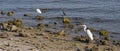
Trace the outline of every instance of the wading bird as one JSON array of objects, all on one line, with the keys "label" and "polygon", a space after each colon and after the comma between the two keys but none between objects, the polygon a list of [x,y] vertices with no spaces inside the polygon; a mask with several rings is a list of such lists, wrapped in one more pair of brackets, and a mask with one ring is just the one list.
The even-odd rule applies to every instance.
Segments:
[{"label": "wading bird", "polygon": [[88,35],[91,40],[95,39],[93,37],[93,35],[92,33],[89,29],[89,27],[88,29],[86,25],[79,25],[84,27],[84,30]]},{"label": "wading bird", "polygon": [[36,9],[37,13],[41,14],[43,12],[39,9]]},{"label": "wading bird", "polygon": [[62,8],[63,17],[64,16],[66,16],[66,14]]}]

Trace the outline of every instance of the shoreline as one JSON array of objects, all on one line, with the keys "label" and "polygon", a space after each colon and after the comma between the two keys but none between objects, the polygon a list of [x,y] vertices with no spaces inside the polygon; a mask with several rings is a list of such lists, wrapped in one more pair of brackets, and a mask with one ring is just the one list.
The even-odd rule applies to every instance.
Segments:
[{"label": "shoreline", "polygon": [[[18,50],[19,51],[36,51],[34,50],[43,51],[49,51],[47,50],[52,51],[90,51],[88,50],[97,51],[95,50],[102,51],[106,50],[111,51],[116,51],[120,50],[119,44],[119,41],[110,39],[111,40],[105,40],[104,42],[104,39],[98,39],[96,36],[94,41],[93,39],[93,42],[87,43],[89,39],[88,39],[87,35],[84,36],[68,34],[65,32],[68,31],[70,27],[67,26],[66,28],[68,28],[68,30],[63,30],[55,31],[47,30],[47,27],[49,27],[48,25],[44,26],[45,25],[37,24],[40,26],[38,30],[36,27],[24,27],[26,26],[22,27],[13,28],[12,27],[10,31],[2,30],[1,28],[0,36],[0,40],[1,44],[0,45],[1,45],[0,50],[6,51],[10,51],[8,50],[13,51],[14,49],[14,51]],[[118,43],[118,45],[113,44],[113,42],[114,43]],[[17,31],[12,31],[15,30],[16,30],[17,28]],[[106,44],[101,44],[101,43],[105,43]],[[53,29],[57,30],[56,28]],[[112,42],[112,43],[112,45],[111,43],[108,42],[111,42]],[[114,42],[111,41],[116,41]]]},{"label": "shoreline", "polygon": [[[99,18],[95,18],[92,20],[90,19],[76,18],[63,17],[47,18],[47,19],[43,17],[40,15],[35,16],[31,17],[30,14],[24,14],[24,16],[25,18],[14,18],[13,16],[14,12],[8,12],[7,15],[8,19],[7,20],[0,22],[0,50],[7,51],[40,51],[116,51],[120,50],[120,40],[116,38],[117,39],[113,39],[115,36],[112,35],[111,32],[110,32],[105,29],[96,29],[92,27],[89,26],[89,28],[92,32],[94,35],[94,40],[92,41],[88,38],[87,34],[84,32],[82,27],[79,27],[79,25],[85,24],[84,21],[85,21],[89,22],[89,24],[97,23],[98,24],[109,22],[109,20],[103,20]],[[117,33],[118,32],[113,32],[113,34]],[[28,19],[25,19],[26,17]],[[4,18],[6,19],[6,17]],[[91,20],[91,22],[88,21],[90,21]]]}]

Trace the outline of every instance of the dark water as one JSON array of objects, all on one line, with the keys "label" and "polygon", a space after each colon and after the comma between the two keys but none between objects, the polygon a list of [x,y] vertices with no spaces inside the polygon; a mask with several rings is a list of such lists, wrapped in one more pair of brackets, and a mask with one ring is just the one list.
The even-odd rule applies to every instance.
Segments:
[{"label": "dark water", "polygon": [[114,19],[118,19],[120,15],[119,12],[120,14],[120,8],[119,10],[120,6],[120,1],[118,0],[13,0],[15,1],[11,0],[1,0],[0,3],[0,9],[3,10],[13,10],[17,13],[16,14],[20,15],[20,14],[28,12],[27,13],[35,14],[35,9],[38,8],[46,8],[51,9],[45,14],[49,15],[58,16],[62,14],[61,12],[61,8],[65,8],[64,9],[67,15],[73,17],[73,16],[76,17],[90,17],[88,18],[93,17],[103,18]]},{"label": "dark water", "polygon": [[[119,19],[120,15],[120,0],[0,0],[0,10],[5,10],[6,12],[9,11],[14,11],[15,13],[15,15],[11,17],[18,18],[23,18],[23,21],[29,25],[39,22],[40,21],[38,21],[31,19],[26,18],[22,15],[25,13],[27,13],[31,14],[31,17],[35,18],[33,17],[37,14],[36,12],[36,8],[44,9],[47,8],[48,10],[47,12],[40,14],[43,16],[47,18],[50,18],[59,16],[63,15],[62,13],[62,9],[64,9],[64,10],[67,15],[66,17],[76,18],[83,18],[84,20],[83,19],[84,25],[85,23],[88,27],[92,27],[98,29],[105,29],[109,31],[110,32],[116,32],[118,33],[116,37],[119,37],[120,36],[119,32],[120,34],[120,17]],[[2,21],[10,19],[11,18],[9,18],[5,15],[0,15],[0,17],[6,17],[4,18],[0,18],[0,21]],[[53,20],[47,20],[49,21],[43,20],[43,22],[48,23],[50,23],[48,22]],[[101,19],[104,22],[100,23],[102,22],[95,22],[100,19]],[[79,19],[78,20],[74,20],[73,22],[80,21]]]}]

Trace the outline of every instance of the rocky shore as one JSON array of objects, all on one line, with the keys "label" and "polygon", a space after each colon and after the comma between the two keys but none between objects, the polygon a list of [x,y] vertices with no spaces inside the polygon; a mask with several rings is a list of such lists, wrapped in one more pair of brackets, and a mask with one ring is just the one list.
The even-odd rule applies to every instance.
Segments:
[{"label": "rocky shore", "polygon": [[[118,40],[114,40],[109,36],[109,32],[106,30],[97,30],[93,28],[90,28],[91,31],[94,32],[99,35],[99,39],[98,37],[94,35],[95,39],[92,41],[90,41],[87,35],[83,36],[84,35],[77,35],[66,33],[67,31],[72,30],[75,26],[71,24],[72,21],[68,18],[67,17],[63,17],[62,19],[61,17],[61,22],[63,25],[62,27],[67,29],[60,29],[60,27],[54,28],[51,28],[55,30],[53,31],[54,30],[49,30],[48,28],[52,26],[51,25],[52,24],[48,24],[40,23],[36,24],[36,26],[32,27],[24,26],[23,20],[18,18],[11,19],[0,23],[0,51],[119,51],[120,49],[120,41]],[[38,15],[34,17],[36,18],[34,19],[39,20],[43,20],[44,18],[42,16]],[[14,12],[8,12],[7,14],[8,16],[12,16],[13,13],[14,15]],[[56,26],[54,25],[59,25],[59,23],[57,22],[53,22],[53,26],[52,27]],[[81,29],[76,29],[75,32],[83,31]],[[5,15],[5,12],[3,11],[0,12],[2,13],[0,14]],[[27,15],[29,18],[29,14],[24,14],[25,18]],[[78,23],[80,24],[76,24],[76,26],[78,26],[83,23]]]}]

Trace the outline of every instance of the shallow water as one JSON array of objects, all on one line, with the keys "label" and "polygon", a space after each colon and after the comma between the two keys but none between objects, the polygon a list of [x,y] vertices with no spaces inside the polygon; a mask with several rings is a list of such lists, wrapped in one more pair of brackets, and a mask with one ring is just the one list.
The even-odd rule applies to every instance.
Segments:
[{"label": "shallow water", "polygon": [[[62,15],[62,9],[64,9],[64,10],[67,15],[66,17],[73,18],[77,18],[75,19],[71,19],[73,23],[76,22],[81,22],[81,21],[89,27],[92,27],[96,29],[105,29],[109,31],[110,32],[115,32],[119,33],[117,35],[115,34],[116,37],[120,39],[119,36],[120,36],[119,32],[120,34],[120,25],[119,27],[120,23],[119,24],[120,20],[120,17],[119,19],[120,13],[120,1],[118,0],[13,0],[15,1],[11,0],[0,0],[0,10],[3,10],[7,12],[8,11],[14,11],[15,13],[15,15],[11,17],[16,18],[22,18],[25,24],[27,25],[36,26],[34,25],[40,22],[43,22],[47,24],[48,23],[53,23],[55,21],[61,23],[56,19],[53,18],[58,17],[62,17],[63,13]],[[47,19],[40,21],[36,21],[38,20],[33,19],[37,13],[36,12],[35,10],[36,8],[45,9],[47,8],[49,10],[46,12],[41,14],[42,16],[46,18]],[[1,22],[6,20],[11,19],[11,18],[5,15],[0,15],[1,18],[0,19]],[[22,15],[25,13],[27,13],[31,14],[31,15],[30,19],[29,17],[27,18]],[[104,22],[97,22],[97,20],[98,20],[100,19]],[[76,20],[78,18],[84,18],[80,20],[78,20],[80,19]],[[79,34],[78,32],[77,34]]]}]

